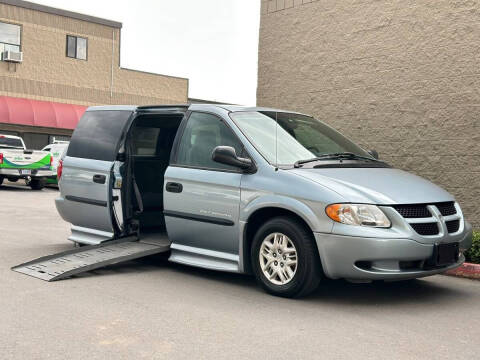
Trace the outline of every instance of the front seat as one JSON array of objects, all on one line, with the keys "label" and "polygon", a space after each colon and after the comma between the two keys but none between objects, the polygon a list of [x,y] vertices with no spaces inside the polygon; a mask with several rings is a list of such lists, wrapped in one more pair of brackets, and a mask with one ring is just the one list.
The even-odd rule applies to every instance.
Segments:
[{"label": "front seat", "polygon": [[195,139],[190,151],[190,163],[196,166],[208,168],[214,167],[214,163],[212,159],[212,153],[214,149],[217,145],[217,138],[216,133],[206,130],[201,130],[196,133]]}]

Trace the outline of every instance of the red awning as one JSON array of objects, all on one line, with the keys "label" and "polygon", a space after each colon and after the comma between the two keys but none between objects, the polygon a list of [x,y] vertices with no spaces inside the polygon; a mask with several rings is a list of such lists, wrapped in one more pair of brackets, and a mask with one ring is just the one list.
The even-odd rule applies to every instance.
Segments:
[{"label": "red awning", "polygon": [[4,96],[0,96],[0,123],[56,128],[67,129],[74,129],[87,107],[85,106],[52,102],[34,100]]}]

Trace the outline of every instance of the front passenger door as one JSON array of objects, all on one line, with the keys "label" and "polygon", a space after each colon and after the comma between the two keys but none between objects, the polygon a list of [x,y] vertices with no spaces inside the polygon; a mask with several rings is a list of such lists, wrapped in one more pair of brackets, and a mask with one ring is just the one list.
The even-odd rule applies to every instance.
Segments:
[{"label": "front passenger door", "polygon": [[242,174],[239,169],[212,161],[212,155],[213,149],[218,146],[233,146],[239,155],[243,149],[242,145],[228,125],[219,117],[212,114],[192,111],[179,142],[176,158],[166,171],[165,178],[164,196],[165,220],[169,237],[172,242],[172,250],[178,248],[183,251],[196,253],[207,250],[215,251],[219,257],[231,258],[231,255],[238,255],[238,249],[240,190],[240,185]]}]

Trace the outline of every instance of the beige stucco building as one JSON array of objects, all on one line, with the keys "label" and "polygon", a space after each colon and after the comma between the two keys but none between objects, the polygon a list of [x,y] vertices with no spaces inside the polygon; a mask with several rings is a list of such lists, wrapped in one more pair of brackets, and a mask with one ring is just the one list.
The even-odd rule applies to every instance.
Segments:
[{"label": "beige stucco building", "polygon": [[480,228],[480,63],[480,28],[479,23],[480,3],[476,1],[410,1],[262,0],[259,53],[258,104],[296,110],[312,114],[333,126],[367,148],[378,150],[382,158],[395,166],[418,174],[431,180],[447,189],[457,197],[468,219]]},{"label": "beige stucco building", "polygon": [[[0,0],[0,53],[6,50],[23,53],[23,60],[20,64],[0,60],[0,96],[27,99],[86,106],[108,104],[155,104],[186,103],[188,96],[188,79],[143,72],[120,67],[121,23],[62,10],[19,0]],[[31,128],[19,127],[0,117],[0,131],[52,133],[54,129]],[[71,129],[60,130],[56,134],[71,134]]]}]

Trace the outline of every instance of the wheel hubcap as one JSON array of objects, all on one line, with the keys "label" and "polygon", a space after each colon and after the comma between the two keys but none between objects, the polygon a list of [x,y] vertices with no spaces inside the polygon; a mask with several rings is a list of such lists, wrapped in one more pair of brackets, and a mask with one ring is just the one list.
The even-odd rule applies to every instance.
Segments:
[{"label": "wheel hubcap", "polygon": [[263,241],[260,248],[259,259],[261,269],[265,277],[272,283],[276,285],[284,285],[291,281],[296,273],[297,265],[297,254],[295,246],[289,237],[281,233],[271,233]]}]

